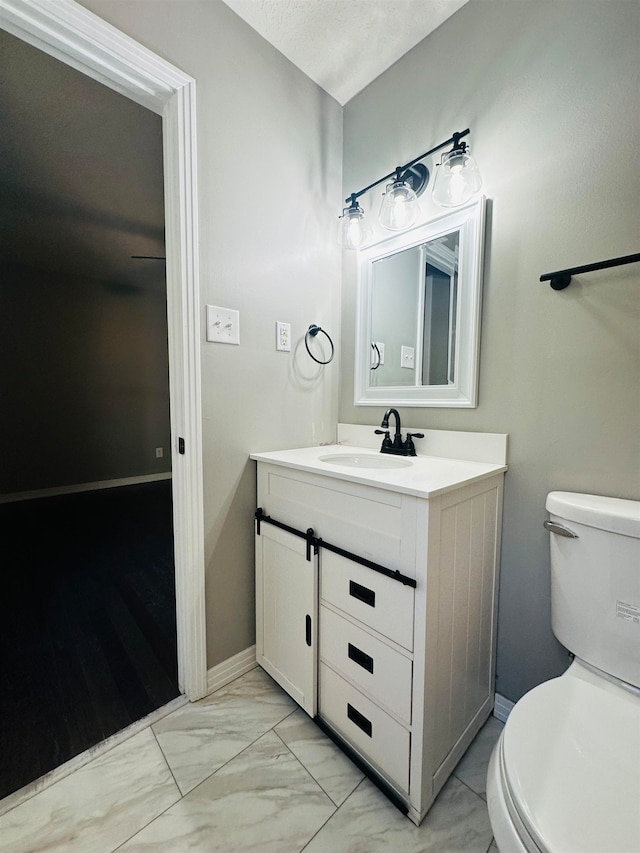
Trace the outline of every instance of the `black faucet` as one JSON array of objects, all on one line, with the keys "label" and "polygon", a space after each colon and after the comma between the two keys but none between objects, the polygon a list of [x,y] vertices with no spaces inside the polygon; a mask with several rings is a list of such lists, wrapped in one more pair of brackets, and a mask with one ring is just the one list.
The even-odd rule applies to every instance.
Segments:
[{"label": "black faucet", "polygon": [[395,452],[402,448],[401,421],[399,413],[396,408],[390,408],[385,413],[381,425],[382,428],[387,429],[389,428],[389,419],[392,414],[394,416],[396,425],[393,443],[392,446]]},{"label": "black faucet", "polygon": [[[389,408],[384,415],[381,424],[382,429],[376,429],[374,433],[384,435],[380,452],[397,455],[412,456],[417,455],[413,440],[414,437],[424,438],[424,433],[407,433],[407,438],[403,442],[401,431],[401,421],[399,413],[396,408]],[[395,432],[393,440],[391,440],[389,426],[389,418],[392,414],[395,419]]]}]

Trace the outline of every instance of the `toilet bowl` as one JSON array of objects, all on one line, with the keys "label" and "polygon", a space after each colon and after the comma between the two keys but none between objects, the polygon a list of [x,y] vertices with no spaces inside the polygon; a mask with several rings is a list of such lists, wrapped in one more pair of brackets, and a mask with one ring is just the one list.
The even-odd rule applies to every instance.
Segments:
[{"label": "toilet bowl", "polygon": [[491,756],[487,781],[487,803],[492,827],[500,853],[640,853],[640,502],[556,492],[549,494],[546,505],[551,514],[552,625],[558,639],[576,655],[566,673],[533,689],[514,706]]}]

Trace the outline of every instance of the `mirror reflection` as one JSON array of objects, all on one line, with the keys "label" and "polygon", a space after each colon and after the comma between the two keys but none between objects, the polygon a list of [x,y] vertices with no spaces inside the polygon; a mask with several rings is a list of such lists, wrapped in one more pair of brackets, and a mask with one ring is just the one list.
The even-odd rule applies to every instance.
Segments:
[{"label": "mirror reflection", "polygon": [[360,252],[355,364],[355,405],[371,405],[475,407],[477,403],[477,386],[485,200],[481,199],[401,234],[372,245]]},{"label": "mirror reflection", "polygon": [[371,369],[370,384],[374,386],[414,386],[451,384],[455,381],[458,268],[460,232],[457,230],[375,261],[372,265],[371,296]]}]

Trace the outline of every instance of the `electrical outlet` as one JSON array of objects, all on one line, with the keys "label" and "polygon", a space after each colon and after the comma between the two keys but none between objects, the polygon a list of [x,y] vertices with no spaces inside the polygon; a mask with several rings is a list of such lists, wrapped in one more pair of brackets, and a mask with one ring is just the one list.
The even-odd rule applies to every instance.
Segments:
[{"label": "electrical outlet", "polygon": [[276,350],[280,351],[291,352],[291,325],[288,323],[277,321],[276,324]]},{"label": "electrical outlet", "polygon": [[157,447],[155,450],[156,459],[157,458],[162,458],[163,456],[163,448],[161,447]]},{"label": "electrical outlet", "polygon": [[207,332],[206,337],[207,341],[229,344],[239,345],[239,313],[237,310],[208,305],[206,307],[206,322]]},{"label": "electrical outlet", "polygon": [[415,353],[415,348],[407,346],[401,346],[401,357],[400,366],[403,368],[414,369]]}]

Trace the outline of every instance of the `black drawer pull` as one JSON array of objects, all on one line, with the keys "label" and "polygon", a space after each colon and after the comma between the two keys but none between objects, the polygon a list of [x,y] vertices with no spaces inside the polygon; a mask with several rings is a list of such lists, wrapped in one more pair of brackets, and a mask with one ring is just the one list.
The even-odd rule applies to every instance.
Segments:
[{"label": "black drawer pull", "polygon": [[351,580],[349,584],[349,594],[353,597],[370,606],[375,608],[375,591],[374,591]]},{"label": "black drawer pull", "polygon": [[347,717],[358,726],[367,736],[372,737],[372,723],[351,705],[348,702],[347,707]]},{"label": "black drawer pull", "polygon": [[305,626],[306,643],[309,648],[312,644],[312,624],[310,615],[306,615]]},{"label": "black drawer pull", "polygon": [[348,657],[367,671],[373,674],[374,668],[374,661],[372,657],[350,643],[348,643]]}]

